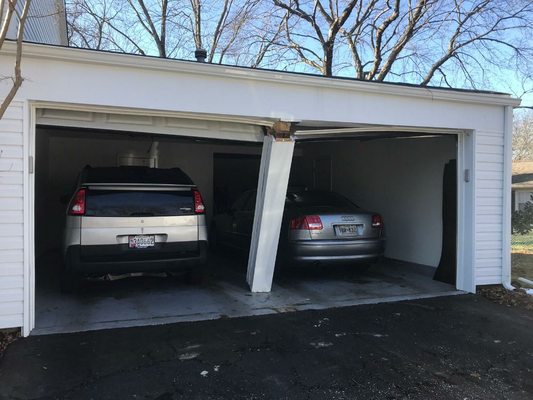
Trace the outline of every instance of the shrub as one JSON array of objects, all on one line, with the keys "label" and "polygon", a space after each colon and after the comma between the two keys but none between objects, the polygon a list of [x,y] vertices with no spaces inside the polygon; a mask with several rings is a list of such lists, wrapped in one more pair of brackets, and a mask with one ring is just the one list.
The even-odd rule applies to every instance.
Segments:
[{"label": "shrub", "polygon": [[524,205],[524,208],[522,210],[514,211],[512,215],[512,233],[517,234],[524,235],[530,233],[533,229],[533,202],[529,201]]}]

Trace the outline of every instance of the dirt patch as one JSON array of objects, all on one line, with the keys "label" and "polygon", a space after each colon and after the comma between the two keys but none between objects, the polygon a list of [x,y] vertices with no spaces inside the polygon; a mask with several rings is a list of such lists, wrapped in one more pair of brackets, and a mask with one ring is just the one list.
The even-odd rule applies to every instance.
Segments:
[{"label": "dirt patch", "polygon": [[10,344],[16,340],[20,337],[20,332],[17,330],[0,330],[0,358],[2,358],[5,351],[9,344]]},{"label": "dirt patch", "polygon": [[512,291],[507,290],[500,285],[496,285],[492,286],[485,286],[478,289],[478,293],[493,302],[511,307],[521,307],[529,310],[533,310],[533,296],[529,295],[523,290],[519,289]]}]

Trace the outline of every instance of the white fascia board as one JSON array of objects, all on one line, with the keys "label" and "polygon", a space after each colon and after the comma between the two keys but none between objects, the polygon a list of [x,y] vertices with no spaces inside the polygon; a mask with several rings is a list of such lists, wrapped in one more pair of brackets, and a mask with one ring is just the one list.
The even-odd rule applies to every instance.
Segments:
[{"label": "white fascia board", "polygon": [[[505,94],[463,91],[382,83],[330,78],[292,73],[243,68],[195,62],[127,54],[104,52],[84,49],[25,43],[23,49],[24,57],[90,64],[128,68],[185,73],[223,78],[245,79],[255,81],[262,81],[330,89],[342,89],[355,92],[397,96],[467,103],[518,107],[521,101]],[[0,54],[14,54],[16,47],[14,42],[6,42]]]}]

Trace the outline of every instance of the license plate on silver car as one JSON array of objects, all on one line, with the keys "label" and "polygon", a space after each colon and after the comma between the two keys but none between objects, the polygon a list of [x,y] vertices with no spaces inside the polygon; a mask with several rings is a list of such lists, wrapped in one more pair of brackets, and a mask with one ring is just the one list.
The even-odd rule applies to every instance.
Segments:
[{"label": "license plate on silver car", "polygon": [[129,236],[129,248],[140,248],[138,249],[153,247],[155,246],[155,235],[137,235],[133,236]]},{"label": "license plate on silver car", "polygon": [[361,236],[363,233],[363,225],[361,224],[347,224],[345,225],[336,225],[335,228],[335,233],[337,236],[344,237],[352,237]]}]

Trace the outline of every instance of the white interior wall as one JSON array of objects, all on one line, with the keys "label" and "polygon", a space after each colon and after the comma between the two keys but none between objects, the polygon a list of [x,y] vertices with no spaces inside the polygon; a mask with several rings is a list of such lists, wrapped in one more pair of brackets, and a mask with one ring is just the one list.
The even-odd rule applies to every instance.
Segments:
[{"label": "white interior wall", "polygon": [[327,155],[331,155],[333,168],[333,189],[349,198],[363,208],[380,213],[384,216],[387,240],[386,257],[437,267],[440,259],[442,243],[442,188],[444,166],[450,159],[455,159],[457,154],[455,136],[412,139],[383,139],[363,142],[355,141],[347,141],[301,144],[308,159]]},{"label": "white interior wall", "polygon": [[[128,152],[143,154],[149,151],[151,139],[133,139],[121,134],[116,134],[116,139],[112,136],[93,138],[89,132],[83,136],[76,134],[69,137],[69,132],[62,131],[61,136],[53,135],[53,129],[39,129],[36,136],[36,217],[37,235],[40,236],[37,244],[36,254],[40,255],[49,250],[58,247],[59,242],[57,238],[61,237],[66,204],[61,203],[60,198],[65,195],[71,195],[77,176],[83,167],[88,164],[95,167],[112,166],[117,165],[117,155]],[[211,217],[213,206],[213,153],[261,154],[261,147],[235,144],[217,144],[201,142],[175,142],[166,140],[159,145],[159,168],[179,167],[188,174],[200,189],[206,205],[208,221]]]}]

